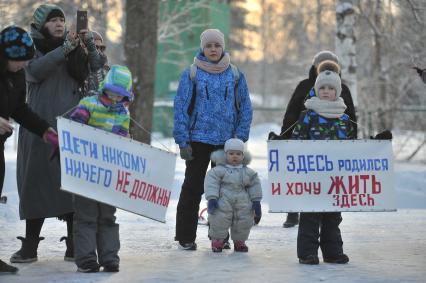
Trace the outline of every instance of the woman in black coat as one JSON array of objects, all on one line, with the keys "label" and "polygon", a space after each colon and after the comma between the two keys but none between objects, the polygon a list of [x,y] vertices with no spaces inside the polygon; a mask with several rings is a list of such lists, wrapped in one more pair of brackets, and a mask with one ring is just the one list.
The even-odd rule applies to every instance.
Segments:
[{"label": "woman in black coat", "polygon": [[[268,139],[278,140],[283,139],[290,139],[295,125],[302,111],[306,110],[304,104],[305,101],[310,98],[310,93],[314,86],[317,75],[319,72],[317,68],[319,64],[325,61],[330,61],[338,64],[338,57],[332,51],[321,51],[315,55],[309,73],[309,77],[298,84],[287,106],[284,116],[280,136],[272,132],[270,133]],[[357,129],[355,109],[350,91],[346,85],[342,83],[342,91],[341,95],[347,107],[345,112],[350,118],[353,123],[355,134]],[[284,228],[289,228],[298,224],[299,220],[298,213],[288,213],[287,218],[283,225]],[[330,63],[331,70],[340,73],[340,67],[336,70],[334,65]]]},{"label": "woman in black coat", "polygon": [[[10,26],[1,31],[0,36],[0,147],[1,151],[0,156],[0,195],[2,204],[6,202],[6,198],[1,196],[5,174],[4,145],[7,138],[13,133],[13,128],[8,119],[12,118],[23,127],[24,127],[41,137],[46,141],[50,141],[57,144],[57,136],[55,131],[51,128],[47,122],[43,120],[29,108],[25,101],[26,99],[26,91],[25,74],[23,68],[26,64],[34,55],[34,45],[30,36],[21,28],[14,26]],[[0,273],[7,272],[15,273],[18,269],[0,260]]]}]

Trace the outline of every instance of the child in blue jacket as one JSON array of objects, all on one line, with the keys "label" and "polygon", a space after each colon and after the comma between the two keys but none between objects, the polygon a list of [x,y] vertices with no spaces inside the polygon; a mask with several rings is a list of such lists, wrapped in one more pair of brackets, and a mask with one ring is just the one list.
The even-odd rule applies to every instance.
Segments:
[{"label": "child in blue jacket", "polygon": [[[316,95],[305,102],[306,111],[303,111],[295,127],[291,139],[324,140],[349,139],[354,139],[356,136],[352,122],[347,114],[344,113],[346,106],[343,100],[340,96],[342,90],[340,77],[337,73],[328,70],[320,73],[317,78],[314,86]],[[318,252],[318,248],[321,247],[324,262],[341,264],[348,263],[349,259],[347,255],[343,253],[343,243],[339,226],[342,220],[341,212],[327,212],[321,213],[300,213],[300,219],[298,231],[297,246],[297,252],[300,264],[319,264]]]}]

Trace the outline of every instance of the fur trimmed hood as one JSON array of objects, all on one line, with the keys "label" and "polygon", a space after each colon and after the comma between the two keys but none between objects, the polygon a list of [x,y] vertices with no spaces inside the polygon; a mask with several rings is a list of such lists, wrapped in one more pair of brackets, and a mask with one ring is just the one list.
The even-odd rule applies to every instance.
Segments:
[{"label": "fur trimmed hood", "polygon": [[335,62],[330,60],[325,60],[318,65],[317,70],[317,74],[318,74],[324,71],[328,70],[336,73],[340,75],[341,71],[341,69],[339,65]]},{"label": "fur trimmed hood", "polygon": [[[215,163],[217,164],[215,165],[226,165],[226,156],[224,150],[220,149],[222,150],[217,150],[212,153],[210,157],[211,161]],[[246,166],[251,163],[252,157],[249,151],[244,151],[244,156],[243,163],[242,161],[243,166]]]}]

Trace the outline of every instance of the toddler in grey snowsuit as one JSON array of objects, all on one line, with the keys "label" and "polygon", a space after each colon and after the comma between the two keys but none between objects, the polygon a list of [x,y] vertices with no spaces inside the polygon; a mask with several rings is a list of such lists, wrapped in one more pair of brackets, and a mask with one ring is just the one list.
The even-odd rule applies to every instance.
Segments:
[{"label": "toddler in grey snowsuit", "polygon": [[247,252],[248,248],[245,243],[249,236],[250,230],[253,225],[253,211],[255,216],[255,222],[258,223],[261,216],[261,208],[260,201],[262,197],[262,191],[260,181],[256,172],[246,166],[251,162],[251,157],[248,152],[244,151],[244,142],[238,139],[233,138],[226,141],[224,150],[219,150],[212,153],[211,159],[217,166],[208,171],[205,179],[204,186],[205,196],[208,201],[208,209],[209,235],[213,252],[221,252],[223,248],[224,239],[227,238],[229,228],[231,228],[231,238],[234,243],[234,250],[238,252]]}]

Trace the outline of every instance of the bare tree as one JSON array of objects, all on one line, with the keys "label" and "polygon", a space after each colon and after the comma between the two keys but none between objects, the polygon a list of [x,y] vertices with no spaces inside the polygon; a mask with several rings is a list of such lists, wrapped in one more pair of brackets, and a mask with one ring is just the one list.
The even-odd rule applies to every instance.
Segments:
[{"label": "bare tree", "polygon": [[321,28],[322,18],[322,12],[323,8],[322,5],[321,0],[317,0],[316,17],[316,44],[317,50],[321,50]]},{"label": "bare tree", "polygon": [[356,38],[355,34],[356,16],[353,0],[339,0],[336,7],[336,19],[337,29],[335,45],[336,43],[336,53],[339,58],[342,71],[342,76],[344,81],[350,90],[351,92],[355,107],[358,105],[357,94],[357,82],[356,71],[357,67],[356,60]]},{"label": "bare tree", "polygon": [[[131,105],[130,110],[134,121],[131,125],[131,133],[135,139],[149,144],[151,140],[151,136],[153,109],[156,59],[157,49],[157,28],[159,4],[158,0],[127,0],[125,9],[126,13],[125,50],[126,63],[133,75],[133,89],[135,96],[134,102]],[[143,126],[142,130],[139,125]]]},{"label": "bare tree", "polygon": [[379,131],[385,128],[417,131],[426,128],[426,123],[423,117],[425,112],[426,98],[424,94],[424,86],[412,68],[414,66],[426,67],[426,51],[424,47],[424,38],[426,34],[424,27],[425,20],[426,2],[418,0],[365,0],[358,3],[360,17],[359,22],[360,46],[362,46],[362,52],[358,54],[359,63],[358,74],[360,85],[360,100],[371,118],[369,123],[375,130]]},{"label": "bare tree", "polygon": [[161,10],[158,21],[158,44],[162,44],[164,52],[159,60],[163,63],[176,65],[183,68],[188,64],[187,59],[187,53],[194,53],[197,48],[195,45],[188,48],[184,48],[184,40],[183,36],[191,32],[195,29],[209,25],[202,18],[204,14],[199,12],[203,9],[211,9],[211,3],[207,0],[191,1],[193,0],[182,0],[177,3],[176,1],[165,1],[161,2]]},{"label": "bare tree", "polygon": [[230,0],[231,18],[231,28],[230,26],[231,31],[229,37],[229,43],[230,49],[234,52],[242,51],[246,49],[250,48],[245,41],[245,37],[244,32],[248,30],[253,31],[255,30],[255,26],[249,22],[248,23],[245,19],[248,13],[247,9],[244,6],[246,0]]}]

